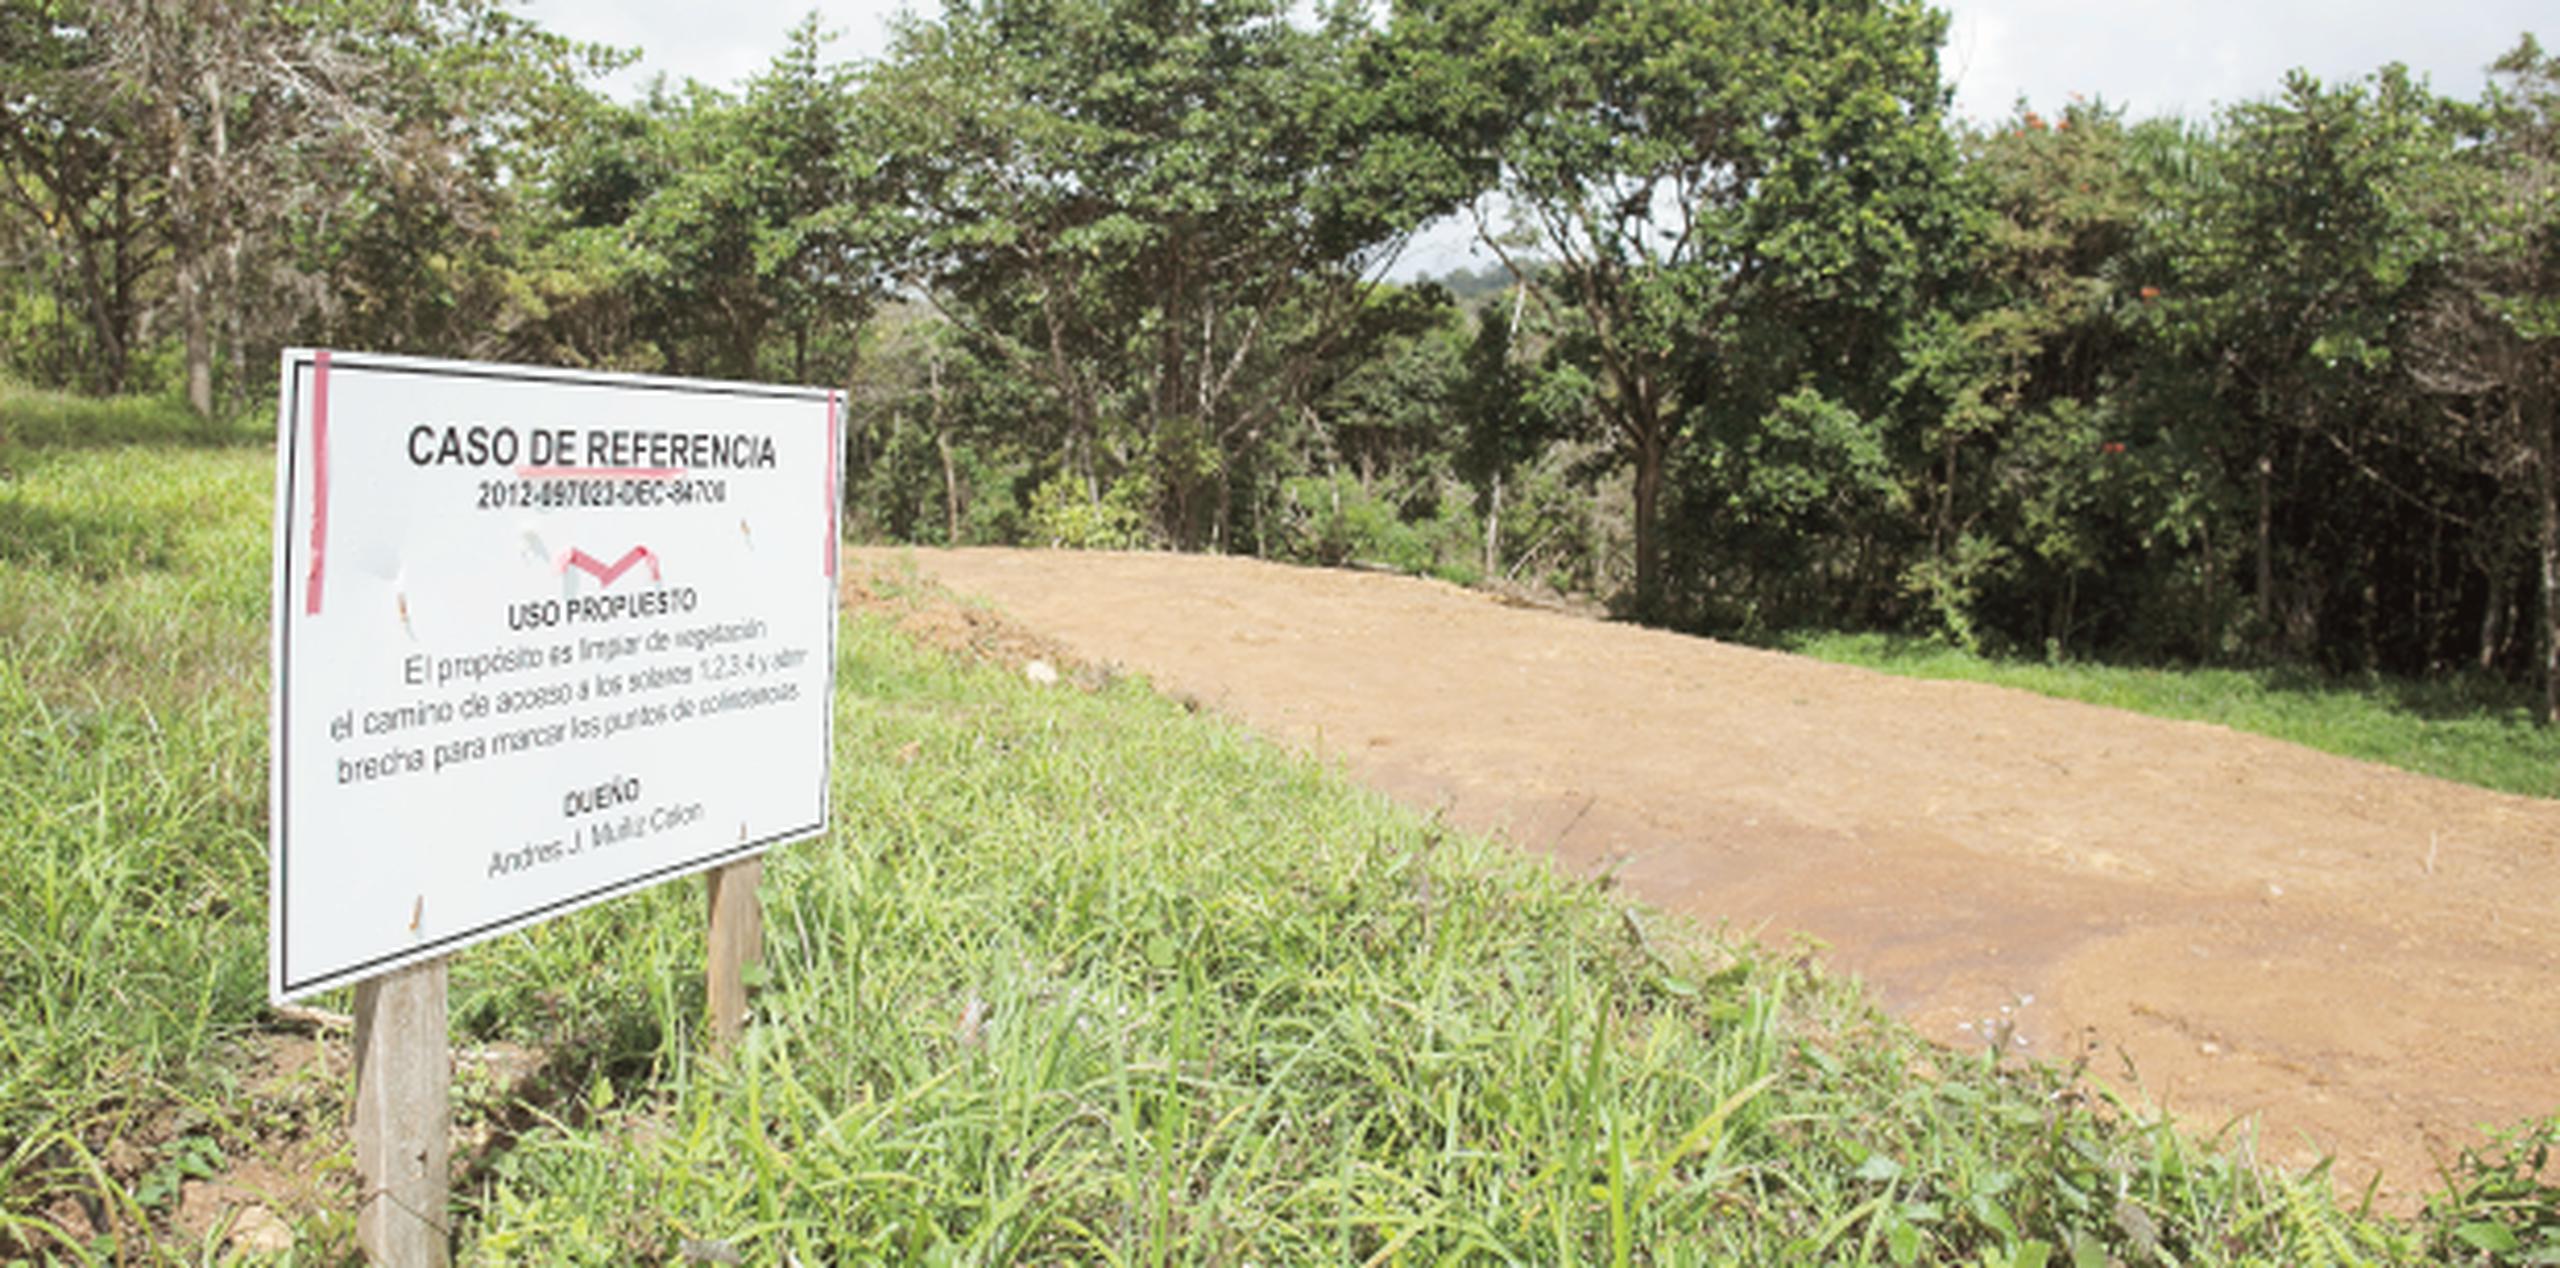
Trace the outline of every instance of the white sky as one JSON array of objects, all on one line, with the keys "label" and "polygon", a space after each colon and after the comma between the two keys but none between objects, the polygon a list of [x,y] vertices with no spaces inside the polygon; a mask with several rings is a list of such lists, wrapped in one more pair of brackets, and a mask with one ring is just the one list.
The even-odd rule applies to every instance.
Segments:
[{"label": "white sky", "polygon": [[[1953,22],[1941,62],[1955,87],[1957,114],[1986,122],[2005,116],[2020,93],[2039,109],[2054,109],[2076,93],[2125,107],[2130,118],[2166,113],[2204,114],[2216,107],[2273,93],[2288,68],[2301,67],[2326,80],[2353,79],[2394,60],[2406,63],[2446,94],[2475,97],[2484,82],[2483,68],[2531,28],[2547,42],[2560,40],[2560,10],[2545,0],[2140,0],[1941,0]],[[814,7],[809,0],[525,0],[524,14],[570,38],[639,48],[644,59],[611,86],[629,93],[654,72],[730,86],[759,69],[781,46],[783,33]],[[939,0],[827,0],[814,6],[839,37],[834,50],[845,58],[875,57],[887,51],[889,15],[905,8],[938,13]],[[1467,229],[1452,225],[1431,232],[1409,252],[1399,274],[1438,273],[1467,263]]]}]

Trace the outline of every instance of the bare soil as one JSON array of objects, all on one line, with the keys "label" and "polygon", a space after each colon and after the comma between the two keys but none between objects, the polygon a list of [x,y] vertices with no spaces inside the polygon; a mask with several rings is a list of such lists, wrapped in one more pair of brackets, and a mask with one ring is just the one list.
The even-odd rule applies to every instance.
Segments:
[{"label": "bare soil", "polygon": [[[133,1251],[118,1263],[218,1259],[217,1252],[263,1260],[289,1254],[313,1263],[353,1262],[357,1186],[349,1144],[352,1081],[351,1018],[305,1007],[271,1019],[280,1028],[244,1033],[220,1059],[234,1076],[217,1113],[200,1106],[161,1104],[132,1121],[100,1125],[100,1139],[90,1150],[107,1185],[137,1200],[110,1205],[86,1187],[70,1187],[45,1208],[46,1219],[0,1237],[0,1262],[114,1259],[116,1242]],[[484,1170],[533,1121],[554,1118],[565,1092],[543,1051],[503,1042],[454,1049],[454,1189],[469,1192]],[[196,1170],[174,1170],[190,1137],[213,1144],[216,1156]],[[167,1172],[154,1192],[153,1172]]]},{"label": "bare soil", "polygon": [[[1777,942],[1803,933],[1929,1038],[2067,1063],[2087,1057],[2091,1076],[2209,1136],[2237,1122],[2265,1159],[2296,1167],[2333,1155],[2342,1187],[2377,1177],[2403,1204],[2481,1131],[2560,1108],[2560,804],[2455,785],[2203,724],[2164,721],[1977,684],[1925,682],[1516,605],[1430,581],[1200,556],[976,551],[857,553],[856,562],[888,575],[912,565],[1095,664],[1124,667],[1342,765],[1363,781],[1463,826],[1500,833],[1576,875],[1612,878],[1638,899]],[[972,638],[1027,657],[1035,642],[997,640],[990,625]]]}]

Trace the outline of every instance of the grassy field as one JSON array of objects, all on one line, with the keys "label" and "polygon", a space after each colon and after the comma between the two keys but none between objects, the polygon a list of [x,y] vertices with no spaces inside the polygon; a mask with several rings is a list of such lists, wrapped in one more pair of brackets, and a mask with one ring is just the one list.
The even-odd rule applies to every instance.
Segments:
[{"label": "grassy field", "polygon": [[2560,797],[2560,729],[2535,726],[2529,690],[2475,676],[2438,683],[2402,679],[2332,680],[2283,669],[2162,669],[1986,658],[1931,640],[1872,634],[1807,633],[1780,640],[1779,647],[1820,659],[1910,677],[1984,682],[2166,718],[2208,722],[2458,782],[2529,796]]},{"label": "grassy field", "polygon": [[168,443],[170,412],[127,402],[100,411],[99,427],[162,438],[149,446],[63,445],[49,431],[72,406],[10,396],[0,452],[0,1195],[0,1248],[24,1237],[28,1199],[66,1187],[105,1189],[102,1154],[170,1105],[212,1096],[208,1063],[228,1032],[255,1021],[262,988],[264,660],[267,458],[261,450]]},{"label": "grassy field", "polygon": [[[2274,1175],[2095,1102],[2063,1073],[1927,1046],[1792,951],[1724,944],[1367,796],[1328,771],[1123,681],[1050,686],[910,643],[889,613],[849,616],[841,642],[835,831],[772,859],[758,1023],[734,1060],[703,1052],[699,887],[670,885],[465,952],[454,969],[463,1140],[455,1235],[463,1262],[1752,1263],[2126,1264],[2512,1261],[2560,1247],[2560,1207],[2532,1175],[2551,1126],[2459,1174],[2431,1212],[2397,1221],[2340,1206],[2324,1177]],[[0,439],[0,1230],[0,1261],[188,1262],[241,1256],[251,1209],[194,1203],[255,1173],[303,1178],[303,1200],[269,1200],[304,1263],[347,1255],[343,1045],[309,1040],[263,1006],[264,632],[270,452],[254,443],[29,443]],[[533,1073],[501,1079],[492,1053],[520,1053]]]}]

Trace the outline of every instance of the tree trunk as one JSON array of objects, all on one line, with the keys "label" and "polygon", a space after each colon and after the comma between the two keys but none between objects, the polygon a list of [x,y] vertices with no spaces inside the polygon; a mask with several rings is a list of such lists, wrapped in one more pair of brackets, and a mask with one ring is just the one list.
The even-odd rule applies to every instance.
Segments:
[{"label": "tree trunk", "polygon": [[2219,644],[2218,596],[2219,584],[2218,564],[2213,545],[2211,518],[2209,514],[2199,522],[2198,537],[2201,571],[2202,600],[2199,606],[2198,643],[2197,648],[2199,661],[2211,662]]},{"label": "tree trunk", "polygon": [[940,459],[945,488],[946,516],[946,545],[954,547],[961,545],[961,509],[959,485],[953,451],[946,434],[936,430],[935,441]]},{"label": "tree trunk", "polygon": [[[228,133],[228,107],[221,81],[221,66],[207,65],[202,80],[203,103],[211,129],[213,183],[210,201],[219,209],[215,222],[220,246],[219,299],[199,297],[209,319],[218,318],[229,363],[224,375],[235,399],[241,386],[242,334],[240,261],[243,243],[230,195],[235,177]],[[211,415],[212,390],[211,378],[212,348],[209,340],[205,358],[205,380],[199,414]],[[195,394],[195,368],[190,365],[190,394]]]},{"label": "tree trunk", "polygon": [[1663,605],[1659,501],[1667,458],[1657,419],[1654,426],[1646,428],[1636,455],[1633,514],[1636,606],[1640,618],[1653,621],[1661,616]]},{"label": "tree trunk", "polygon": [[178,277],[184,346],[184,362],[187,401],[198,417],[211,417],[214,409],[211,356],[212,343],[207,310],[209,304],[200,262],[191,259],[181,264]]},{"label": "tree trunk", "polygon": [[[89,380],[107,395],[123,394],[129,384],[130,356],[131,306],[123,295],[111,289],[102,273],[98,257],[104,245],[84,234],[66,244],[59,231],[54,232],[57,250],[65,251],[74,262],[92,333],[98,342],[99,372]],[[126,248],[118,246],[119,258]]]},{"label": "tree trunk", "polygon": [[2477,667],[2484,672],[2493,669],[2501,639],[2501,622],[2508,599],[2508,585],[2507,570],[2493,563],[2485,569],[2488,586],[2487,596],[2479,636]]},{"label": "tree trunk", "polygon": [[[121,172],[116,178],[113,267],[103,289],[97,290],[100,328],[108,332],[108,365],[111,394],[122,394],[130,385],[132,352],[142,321],[136,296],[142,270],[135,262],[142,214],[135,209],[134,178]],[[96,257],[92,249],[84,248],[83,257],[94,279]]]},{"label": "tree trunk", "polygon": [[234,229],[226,246],[224,280],[225,384],[225,400],[235,414],[245,412],[247,404],[247,318],[244,311],[246,290],[242,278],[241,258],[244,246],[241,235]]},{"label": "tree trunk", "polygon": [[2260,639],[2272,645],[2276,638],[2275,585],[2272,558],[2272,501],[2273,443],[2271,439],[2257,460],[2255,483],[2257,520],[2255,545],[2256,603]]},{"label": "tree trunk", "polygon": [[1081,481],[1089,504],[1100,506],[1101,486],[1097,462],[1100,443],[1097,408],[1072,366],[1064,341],[1065,328],[1055,295],[1055,281],[1044,284],[1042,301],[1050,379],[1070,413],[1070,428],[1064,444],[1063,469]]},{"label": "tree trunk", "polygon": [[168,215],[172,221],[171,254],[182,328],[184,381],[188,404],[200,418],[212,415],[211,337],[207,277],[210,226],[205,197],[197,181],[189,130],[175,103],[162,103],[162,126],[170,139]]},{"label": "tree trunk", "polygon": [[1222,470],[1217,480],[1215,504],[1213,510],[1214,519],[1209,532],[1209,552],[1215,554],[1224,554],[1228,552],[1227,526],[1233,511],[1233,479]]},{"label": "tree trunk", "polygon": [[1958,475],[1957,464],[1957,440],[1951,433],[1944,442],[1941,482],[1932,531],[1931,553],[1933,560],[1944,565],[1954,537],[1953,510]]},{"label": "tree trunk", "polygon": [[1483,573],[1488,580],[1500,575],[1500,539],[1503,485],[1502,473],[1496,469],[1490,481],[1487,516],[1483,548]]},{"label": "tree trunk", "polygon": [[[70,308],[69,294],[64,279],[65,270],[58,255],[49,263],[48,276],[52,285],[54,350],[49,378],[58,383],[68,381],[73,359],[66,316]],[[58,241],[54,250],[59,251]]]},{"label": "tree trunk", "polygon": [[943,471],[946,499],[947,546],[960,546],[961,507],[955,460],[946,429],[945,398],[941,374],[942,365],[938,352],[927,359],[931,408],[931,426]]},{"label": "tree trunk", "polygon": [[2534,448],[2535,488],[2540,520],[2539,540],[2543,618],[2542,659],[2544,694],[2542,721],[2547,727],[2560,719],[2560,472],[2555,472],[2555,459],[2560,459],[2560,437],[2555,437],[2549,410],[2535,409],[2537,416],[2523,420],[2530,429]]},{"label": "tree trunk", "polygon": [[2076,614],[2076,600],[2078,573],[2076,569],[2067,575],[2051,634],[2052,649],[2067,656]]}]

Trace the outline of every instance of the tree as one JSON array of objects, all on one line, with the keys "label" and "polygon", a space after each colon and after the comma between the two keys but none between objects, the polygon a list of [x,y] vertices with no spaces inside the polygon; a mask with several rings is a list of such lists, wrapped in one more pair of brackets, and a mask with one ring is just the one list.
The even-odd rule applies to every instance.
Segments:
[{"label": "tree", "polygon": [[2068,647],[2082,619],[2081,582],[2096,579],[2114,528],[2113,474],[2136,459],[2108,432],[2129,340],[2119,315],[2139,298],[2119,276],[2144,210],[2126,156],[2127,133],[2116,111],[2077,101],[2051,120],[2021,103],[2010,120],[1965,136],[1967,197],[1982,217],[1968,242],[1967,285],[1947,295],[1912,327],[1909,356],[1916,400],[1925,404],[1918,500],[1928,513],[1927,556],[1906,571],[1906,582],[1952,630],[1968,633],[1985,609],[1997,609],[2001,578],[2015,577],[2013,606],[2040,608],[2032,630],[2012,621],[2010,634],[2039,636],[2052,648]]},{"label": "tree", "polygon": [[[1764,177],[1722,217],[1731,340],[1691,381],[1702,422],[1701,452],[1680,483],[1684,572],[1716,566],[1780,591],[1824,586],[1823,602],[1789,617],[1870,622],[1892,612],[1901,599],[1894,560],[1908,549],[1912,521],[1900,487],[1887,473],[1905,451],[1905,357],[1913,324],[1956,289],[1971,227],[1957,179],[1957,153],[1941,115],[1946,97],[1936,58],[1943,17],[1917,4],[1780,5],[1777,64],[1745,71],[1773,76]],[[1761,541],[1721,541],[1720,524],[1740,515],[1781,523],[1817,505],[1825,531],[1817,549],[1770,555]],[[1801,503],[1793,487],[1806,474],[1825,485],[1816,504]],[[1791,476],[1756,469],[1770,460],[1798,464]],[[1712,590],[1698,585],[1692,603],[1720,601]]]},{"label": "tree", "polygon": [[1535,272],[1495,233],[1484,235],[1553,317],[1575,317],[1561,351],[1590,365],[1607,431],[1633,476],[1636,607],[1658,615],[1665,605],[1663,514],[1668,480],[1686,438],[1704,421],[1735,437],[1806,382],[1865,394],[1923,266],[1918,262],[1952,158],[1938,120],[1944,97],[1934,57],[1942,19],[1910,3],[1800,5],[1774,0],[1568,0],[1528,6],[1451,6],[1449,22],[1475,41],[1487,81],[1503,85],[1512,115],[1498,145],[1501,196],[1524,221],[1541,261]]},{"label": "tree", "polygon": [[868,93],[871,117],[890,148],[910,281],[989,355],[1039,383],[1049,399],[1054,451],[1090,501],[1123,478],[1143,482],[1163,535],[1184,545],[1224,545],[1249,455],[1309,399],[1321,364],[1376,334],[1370,297],[1411,231],[1468,193],[1409,88],[1391,75],[1374,30],[1348,9],[1301,27],[1278,0],[997,0],[951,5],[938,23],[909,23]]},{"label": "tree", "polygon": [[2308,520],[2343,502],[2340,485],[2379,493],[2378,470],[2352,457],[2366,423],[2388,418],[2397,335],[2442,247],[2413,197],[2451,151],[2436,100],[2397,66],[2364,83],[2330,86],[2295,71],[2278,98],[2233,106],[2194,178],[2169,192],[2184,203],[2152,222],[2164,268],[2143,318],[2150,331],[2177,347],[2204,378],[2227,423],[2207,442],[2247,494],[2257,639],[2303,655],[2316,649],[2324,587],[2336,578],[2313,566]]},{"label": "tree", "polygon": [[540,192],[553,159],[603,110],[603,104],[583,80],[628,61],[631,53],[566,42],[493,3],[455,0],[432,7],[402,6],[379,22],[353,7],[330,18],[365,34],[353,58],[340,49],[325,62],[343,76],[339,117],[280,150],[281,218],[252,238],[254,274],[242,280],[261,302],[232,311],[265,316],[251,342],[286,338],[432,354],[537,359],[516,336],[563,288],[561,260],[545,252],[550,226]]},{"label": "tree", "polygon": [[2472,124],[2478,141],[2439,192],[2438,212],[2458,238],[2458,262],[2432,302],[2414,340],[2420,381],[2447,398],[2482,452],[2485,465],[2507,483],[2522,482],[2533,510],[2542,612],[2539,664],[2544,724],[2560,721],[2560,57],[2545,53],[2529,34],[2492,66],[2495,78]]},{"label": "tree", "polygon": [[1461,423],[1461,441],[1455,457],[1456,472],[1477,490],[1477,508],[1484,525],[1482,569],[1487,576],[1499,576],[1502,557],[1502,515],[1505,478],[1512,469],[1530,460],[1549,443],[1552,430],[1533,408],[1528,374],[1514,356],[1527,299],[1526,284],[1514,282],[1508,302],[1490,303],[1475,309],[1475,329],[1460,366],[1451,401]]},{"label": "tree", "polygon": [[13,3],[0,8],[0,207],[20,226],[31,246],[27,263],[43,271],[55,310],[82,313],[88,347],[62,356],[62,380],[110,394],[127,390],[136,342],[152,295],[146,285],[165,255],[166,241],[159,229],[158,188],[133,110],[114,90],[105,70],[110,50],[84,6],[73,3]]},{"label": "tree", "polygon": [[748,87],[740,124],[757,169],[755,269],[790,347],[789,370],[795,382],[810,379],[812,350],[833,341],[844,345],[839,356],[852,356],[851,337],[888,290],[885,267],[871,249],[877,234],[869,219],[880,192],[875,183],[880,161],[859,131],[853,69],[821,60],[827,37],[813,14],[788,33],[785,50]]},{"label": "tree", "polygon": [[[373,0],[284,5],[273,0],[38,0],[10,6],[0,22],[11,64],[4,108],[17,133],[1,151],[15,202],[45,225],[79,287],[110,387],[122,387],[134,339],[151,304],[165,302],[181,332],[185,395],[200,413],[212,410],[217,358],[231,367],[235,390],[248,370],[248,344],[276,342],[301,319],[333,308],[365,270],[347,254],[367,246],[367,233],[400,224],[396,248],[375,258],[431,259],[452,232],[489,231],[488,210],[503,198],[499,154],[508,133],[544,111],[527,103],[569,82],[579,62],[568,45],[484,0],[444,0],[426,5]],[[376,295],[407,295],[423,287],[381,287]]]},{"label": "tree", "polygon": [[[620,245],[631,253],[629,281],[641,308],[640,321],[672,369],[744,379],[772,373],[806,381],[821,353],[837,367],[823,377],[840,382],[849,372],[856,330],[887,291],[886,273],[875,247],[878,153],[859,113],[856,70],[824,59],[829,36],[812,16],[789,31],[782,51],[736,95],[696,83],[654,93],[617,142],[585,153],[567,188],[588,204],[582,220],[617,222]],[[778,341],[781,354],[768,362],[767,350]]]},{"label": "tree", "polygon": [[954,328],[918,305],[903,302],[865,324],[846,412],[848,514],[859,524],[899,540],[957,546],[1021,531],[1020,507],[1006,481],[1031,469],[1010,427],[1031,389],[1015,377],[975,360]]}]

